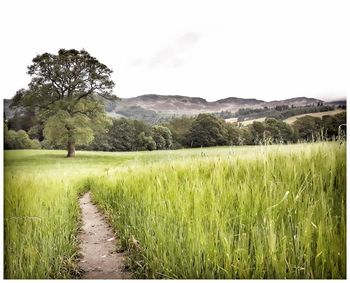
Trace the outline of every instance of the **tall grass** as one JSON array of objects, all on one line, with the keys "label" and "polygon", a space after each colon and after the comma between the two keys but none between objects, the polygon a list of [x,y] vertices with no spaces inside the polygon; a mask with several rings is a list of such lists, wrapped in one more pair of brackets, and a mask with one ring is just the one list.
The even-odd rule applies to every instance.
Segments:
[{"label": "tall grass", "polygon": [[78,202],[78,194],[85,189],[82,182],[88,176],[103,174],[106,170],[106,166],[112,165],[116,166],[127,159],[123,156],[117,158],[101,153],[77,153],[81,155],[75,159],[64,159],[65,152],[57,151],[17,150],[17,151],[5,151],[4,188],[4,277],[18,279],[27,278],[76,278],[79,274],[76,262],[78,249],[77,232],[78,234],[80,212]]},{"label": "tall grass", "polygon": [[131,153],[112,153],[78,152],[76,159],[66,159],[64,151],[5,151],[4,233],[5,278],[78,278],[76,258],[78,250],[77,234],[80,225],[79,220],[78,194],[91,188],[95,201],[107,214],[120,235],[124,249],[129,250],[129,264],[136,277],[149,278],[346,278],[346,259],[345,146],[337,143],[320,143],[303,145],[240,147],[232,148],[226,147],[202,149]]},{"label": "tall grass", "polygon": [[91,178],[87,184],[92,191],[94,198],[109,216],[113,224],[121,234],[124,248],[129,250],[131,257],[130,263],[138,277],[155,278],[346,278],[346,191],[345,146],[334,143],[330,144],[321,143],[309,145],[258,147],[252,148],[252,154],[240,158],[234,154],[218,158],[198,158],[166,164],[162,163],[130,167],[124,172],[111,177]]},{"label": "tall grass", "polygon": [[69,186],[60,184],[60,182],[54,181],[48,175],[38,174],[30,177],[24,174],[14,174],[8,173],[5,177],[5,212],[4,225],[5,235],[4,239],[5,269],[5,278],[68,278],[75,275],[71,273],[76,269],[74,262],[74,257],[76,253],[76,234],[79,211],[75,196],[76,190]]}]

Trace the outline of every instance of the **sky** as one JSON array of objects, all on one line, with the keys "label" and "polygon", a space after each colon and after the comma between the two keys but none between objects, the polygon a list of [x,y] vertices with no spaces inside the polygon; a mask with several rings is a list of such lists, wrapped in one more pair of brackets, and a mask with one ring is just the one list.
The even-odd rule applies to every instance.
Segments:
[{"label": "sky", "polygon": [[85,1],[75,0],[22,0],[9,0],[0,2],[1,50],[1,98],[11,98],[18,89],[26,87],[31,79],[26,73],[33,57],[44,52],[55,53],[61,48],[84,49],[114,71],[113,78],[116,84],[114,94],[123,98],[146,94],[181,95],[204,98],[211,101],[229,97],[255,98],[270,101],[302,96],[313,97],[325,100],[343,99],[350,91],[350,1],[333,1],[299,1],[233,1],[215,0],[211,1],[129,0],[122,1],[112,0]]}]

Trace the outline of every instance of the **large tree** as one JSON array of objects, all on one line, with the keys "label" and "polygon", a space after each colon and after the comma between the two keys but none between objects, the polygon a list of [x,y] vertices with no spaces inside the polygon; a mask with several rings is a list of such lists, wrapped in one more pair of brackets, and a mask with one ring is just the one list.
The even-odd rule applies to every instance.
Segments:
[{"label": "large tree", "polygon": [[171,131],[173,141],[173,145],[172,148],[182,148],[186,146],[187,145],[187,141],[186,139],[191,128],[192,122],[193,124],[194,119],[193,117],[189,117],[183,116],[181,117],[172,119],[167,123],[163,124]]},{"label": "large tree", "polygon": [[94,134],[98,130],[102,131],[106,121],[105,112],[98,97],[109,99],[117,99],[111,94],[114,84],[111,78],[112,70],[85,51],[70,50],[60,49],[57,55],[46,53],[36,56],[33,60],[33,64],[28,67],[28,74],[32,77],[27,89],[22,89],[17,92],[13,100],[12,107],[21,107],[33,109],[38,116],[39,120],[44,121],[44,133],[45,139],[54,144],[66,144],[68,152],[67,156],[71,157],[75,156],[75,146],[78,144],[87,144],[92,141]]},{"label": "large tree", "polygon": [[227,144],[227,130],[225,127],[225,123],[223,119],[220,119],[210,114],[203,113],[205,114],[199,114],[192,124],[187,139],[189,143],[189,146],[194,147],[205,147],[212,146],[223,145]]},{"label": "large tree", "polygon": [[160,150],[166,149],[170,149],[172,146],[172,136],[171,132],[167,127],[163,126],[156,125],[152,127],[152,137],[156,144],[156,148]]}]

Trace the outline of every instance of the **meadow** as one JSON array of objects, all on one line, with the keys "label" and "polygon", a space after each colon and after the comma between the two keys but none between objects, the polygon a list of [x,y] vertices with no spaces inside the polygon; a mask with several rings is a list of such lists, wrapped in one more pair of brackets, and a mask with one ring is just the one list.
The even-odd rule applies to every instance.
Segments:
[{"label": "meadow", "polygon": [[120,248],[128,252],[127,266],[137,278],[346,278],[346,145],[334,142],[325,143],[260,146],[224,147],[167,151],[116,153],[88,152],[78,152],[75,159],[66,159],[64,151],[27,150],[5,151],[4,198],[5,211],[4,226],[5,278],[79,278],[79,271],[76,264],[78,252],[77,234],[80,226],[79,195],[90,189],[94,201],[105,213],[121,239]]},{"label": "meadow", "polygon": [[[310,116],[318,118],[321,118],[326,115],[333,116],[340,113],[344,112],[344,110],[342,109],[337,109],[328,111],[321,112],[317,112],[301,114],[302,115],[296,115],[283,120],[286,123],[290,125],[291,125],[299,118],[306,116]],[[246,126],[251,124],[254,122],[264,122],[267,117],[261,117],[263,118],[252,119],[243,121],[242,124],[242,125]],[[226,121],[231,122],[236,122],[235,118],[231,119],[226,119]]]}]

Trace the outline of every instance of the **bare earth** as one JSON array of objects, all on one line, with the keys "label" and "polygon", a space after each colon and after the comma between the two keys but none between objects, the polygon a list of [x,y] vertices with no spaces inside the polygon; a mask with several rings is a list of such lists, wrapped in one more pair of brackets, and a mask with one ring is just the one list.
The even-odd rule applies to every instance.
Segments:
[{"label": "bare earth", "polygon": [[90,193],[86,193],[80,200],[80,205],[82,213],[82,220],[83,222],[82,231],[79,237],[80,239],[80,246],[82,257],[79,262],[79,266],[84,272],[82,279],[124,279],[131,278],[131,274],[125,270],[124,261],[124,254],[116,252],[116,241],[114,233],[107,223],[103,215],[99,212],[93,203],[92,205]]}]

